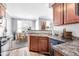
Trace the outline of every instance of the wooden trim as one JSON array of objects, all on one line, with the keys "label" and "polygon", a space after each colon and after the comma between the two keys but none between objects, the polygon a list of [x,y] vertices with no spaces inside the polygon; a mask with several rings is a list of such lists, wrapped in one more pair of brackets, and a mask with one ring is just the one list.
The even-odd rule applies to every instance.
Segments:
[{"label": "wooden trim", "polygon": [[78,24],[79,22],[71,22],[73,23],[69,23],[58,25],[53,25],[56,26],[62,26],[67,25]]}]

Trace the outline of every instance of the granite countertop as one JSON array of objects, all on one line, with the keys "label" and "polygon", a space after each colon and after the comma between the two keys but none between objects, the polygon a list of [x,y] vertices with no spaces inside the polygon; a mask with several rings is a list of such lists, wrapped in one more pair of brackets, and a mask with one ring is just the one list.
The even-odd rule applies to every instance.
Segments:
[{"label": "granite countertop", "polygon": [[50,36],[50,38],[61,41],[66,42],[66,40],[60,37],[56,36]]},{"label": "granite countertop", "polygon": [[49,39],[51,35],[49,34],[29,34],[29,36],[38,36],[45,37],[49,37]]},{"label": "granite countertop", "polygon": [[58,45],[54,45],[53,48],[54,49],[61,53],[65,56],[79,56],[79,40],[78,39],[74,39],[74,40],[64,43]]},{"label": "granite countertop", "polygon": [[60,36],[56,36],[55,35],[48,37],[50,38],[61,41],[66,42],[68,42],[74,40],[74,38],[70,39],[66,39]]},{"label": "granite countertop", "polygon": [[53,36],[49,35],[41,34],[36,35],[38,34],[30,34],[28,35],[39,36],[49,36],[47,37],[55,39],[66,42],[61,44],[55,45],[53,45],[53,49],[54,49],[61,53],[65,56],[79,56],[79,39],[75,39],[75,38],[72,40],[67,40],[60,37]]},{"label": "granite countertop", "polygon": [[44,30],[46,31],[38,30],[30,30],[28,33],[28,35],[37,36],[45,36],[50,37],[52,34],[51,30]]}]

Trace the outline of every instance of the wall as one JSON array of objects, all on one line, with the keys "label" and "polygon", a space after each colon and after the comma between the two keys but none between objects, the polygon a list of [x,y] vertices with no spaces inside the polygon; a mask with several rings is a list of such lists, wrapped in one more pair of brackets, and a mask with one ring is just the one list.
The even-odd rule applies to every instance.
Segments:
[{"label": "wall", "polygon": [[[55,30],[61,33],[62,33],[64,28],[66,28],[67,31],[72,31],[73,36],[79,37],[79,23],[75,24],[71,24],[59,26],[55,26],[53,25],[53,28],[55,29],[52,29],[52,34],[56,33],[55,32],[54,30]],[[53,23],[53,22],[52,20],[52,25]],[[53,9],[52,10],[53,12]]]},{"label": "wall", "polygon": [[[36,20],[30,19],[19,18],[15,17],[14,19],[12,16],[11,20],[12,18],[11,22],[13,23],[11,23],[12,33],[15,32],[22,32],[22,28],[25,27],[29,28],[27,27],[31,26],[33,31],[34,29],[35,31],[36,27],[35,24],[36,26]],[[18,30],[19,29],[21,30]],[[26,30],[27,30],[27,29],[26,28]]]},{"label": "wall", "polygon": [[[50,22],[51,23],[51,27],[53,31],[53,14],[52,13],[53,13],[53,9],[52,8],[49,8],[49,4],[46,4],[45,7],[43,7],[43,12],[41,11],[42,13],[41,14],[43,13],[46,13],[46,15],[42,15],[41,16],[39,15],[39,18],[37,19],[37,21],[36,21],[36,30],[39,30],[40,29],[39,22],[40,20],[39,19],[40,17],[43,18],[47,20],[48,19]],[[41,7],[42,8],[42,7]],[[39,11],[40,11],[40,10]],[[47,15],[47,16],[46,16]]]},{"label": "wall", "polygon": [[7,14],[6,18],[7,22],[7,35],[10,36],[12,35],[12,21],[11,17]]},{"label": "wall", "polygon": [[6,20],[4,16],[2,20],[1,18],[2,22],[2,24],[0,24],[0,37],[2,37],[4,33],[6,25]]},{"label": "wall", "polygon": [[72,31],[73,36],[79,37],[79,23],[75,24],[72,24],[60,26],[54,26],[54,29],[58,31],[62,32],[65,27],[67,31]]},{"label": "wall", "polygon": [[[0,37],[2,37],[4,35],[11,36],[12,32],[11,25],[11,18],[7,13],[6,11],[6,15],[7,16],[3,17],[2,21],[3,20],[1,25],[0,23]],[[5,28],[7,31],[8,32],[5,32]]]},{"label": "wall", "polygon": [[[29,19],[29,18],[34,19],[36,19],[41,16],[45,16],[50,18],[51,17],[50,13],[51,14],[53,13],[51,12],[49,7],[49,3],[7,3],[7,11],[10,11],[8,12],[10,15],[16,17],[14,16],[19,17]],[[13,8],[14,8],[14,9],[13,10]]]},{"label": "wall", "polygon": [[47,29],[46,27],[46,30],[53,30],[52,19],[46,19],[48,20],[44,19],[39,19],[37,20],[36,21],[36,30],[41,30],[41,20],[46,21],[46,26],[47,26],[51,27]]},{"label": "wall", "polygon": [[36,23],[36,30],[39,30],[39,20],[37,18]]},{"label": "wall", "polygon": [[[17,17],[29,19],[36,19],[37,20],[36,23],[36,30],[39,30],[39,17],[44,16],[42,17],[49,18],[49,20],[53,21],[52,20],[52,10],[53,9],[49,8],[49,3],[7,3],[7,11],[10,11],[8,12],[11,16],[16,17]],[[13,8],[14,8],[14,9],[13,10]],[[52,25],[52,27],[53,27],[53,26]],[[53,30],[53,29],[52,28],[52,30]]]},{"label": "wall", "polygon": [[17,30],[17,20],[12,18],[10,19],[12,19],[11,23],[12,33],[16,32]]},{"label": "wall", "polygon": [[[11,29],[12,31],[11,26],[11,20],[10,16],[6,13],[6,17],[5,17],[1,20],[3,20],[2,24],[0,24],[0,37],[4,35],[11,36],[12,32]],[[8,32],[5,32],[5,28],[7,31]]]},{"label": "wall", "polygon": [[34,20],[17,20],[17,32],[22,32],[22,30],[27,31],[28,31],[28,28],[31,27],[31,30],[35,30],[36,28],[35,24],[36,26],[36,21]]}]

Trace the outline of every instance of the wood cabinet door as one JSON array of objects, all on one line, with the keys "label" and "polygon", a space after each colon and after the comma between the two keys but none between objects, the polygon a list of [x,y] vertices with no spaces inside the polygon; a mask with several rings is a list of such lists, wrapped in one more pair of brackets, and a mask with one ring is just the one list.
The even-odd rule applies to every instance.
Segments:
[{"label": "wood cabinet door", "polygon": [[66,14],[67,12],[66,19],[64,21],[65,25],[66,24],[74,22],[75,18],[75,4],[73,3],[67,3],[66,6]]},{"label": "wood cabinet door", "polygon": [[35,51],[39,51],[38,48],[38,43],[39,45],[38,40],[36,36],[30,36],[30,50]]},{"label": "wood cabinet door", "polygon": [[76,4],[74,3],[69,3],[65,4],[66,6],[66,19],[64,21],[65,24],[68,24],[71,23],[69,24],[79,22],[79,16],[77,15],[76,14]]},{"label": "wood cabinet door", "polygon": [[59,4],[54,5],[53,10],[53,21],[54,25],[59,25],[63,24],[63,4],[61,3],[57,3]]},{"label": "wood cabinet door", "polygon": [[47,37],[38,37],[39,39],[39,52],[43,52],[41,53],[45,52],[48,52],[49,50],[49,38]]},{"label": "wood cabinet door", "polygon": [[[79,4],[77,3],[73,4],[76,6],[74,6],[75,8],[75,12],[74,10],[75,17],[75,21],[74,19],[75,23],[78,22],[79,24],[79,15],[75,13],[79,11]],[[77,9],[78,9],[78,10],[77,11]]]},{"label": "wood cabinet door", "polygon": [[0,16],[5,16],[6,12],[4,7],[0,6]]}]

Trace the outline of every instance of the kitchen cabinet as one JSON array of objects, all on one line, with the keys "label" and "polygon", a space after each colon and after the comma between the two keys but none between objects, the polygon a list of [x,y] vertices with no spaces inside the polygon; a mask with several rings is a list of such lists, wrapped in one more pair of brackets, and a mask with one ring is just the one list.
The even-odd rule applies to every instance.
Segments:
[{"label": "kitchen cabinet", "polygon": [[66,24],[79,23],[79,15],[77,14],[79,10],[78,11],[79,7],[78,3],[56,3],[58,4],[54,4],[53,7],[53,17],[54,25],[61,25]]},{"label": "kitchen cabinet", "polygon": [[30,50],[37,51],[38,51],[38,41],[37,37],[31,36],[30,39]]},{"label": "kitchen cabinet", "polygon": [[63,11],[62,13],[63,9],[63,4],[61,3],[57,3],[59,4],[55,4],[53,8],[53,19],[54,23],[53,21],[54,25],[62,25],[63,23]]},{"label": "kitchen cabinet", "polygon": [[41,53],[45,52],[49,52],[49,38],[47,37],[38,37],[39,41],[39,52],[43,52]]},{"label": "kitchen cabinet", "polygon": [[75,18],[75,4],[71,3],[67,3],[66,6],[66,17],[65,15],[66,19],[64,21],[65,24],[74,22]]},{"label": "kitchen cabinet", "polygon": [[76,7],[76,3],[68,3],[66,4],[66,8],[67,12],[66,10],[67,16],[66,15],[67,19],[65,20],[64,21],[65,24],[74,23],[75,23],[79,22],[79,15],[76,14],[77,8],[79,7]]},{"label": "kitchen cabinet", "polygon": [[0,3],[0,17],[5,16],[6,12],[6,9],[4,5]]},{"label": "kitchen cabinet", "polygon": [[48,37],[36,36],[30,36],[30,46],[29,50],[31,51],[35,51],[40,53],[47,54],[49,53],[49,38]]}]

